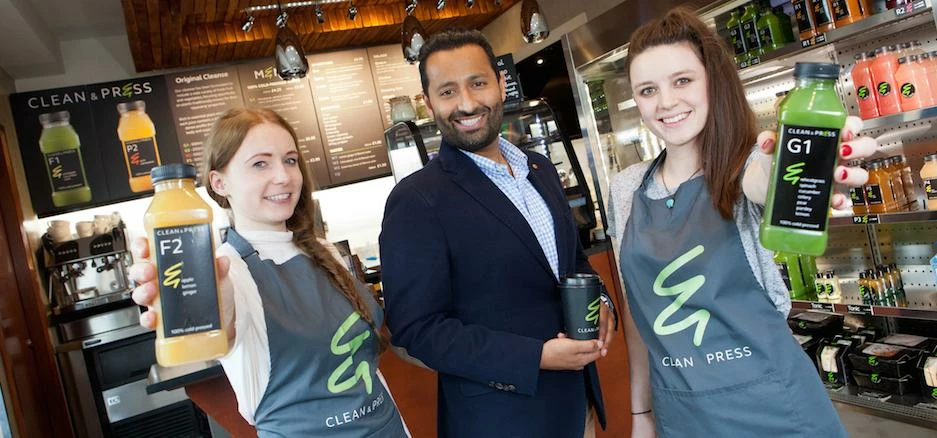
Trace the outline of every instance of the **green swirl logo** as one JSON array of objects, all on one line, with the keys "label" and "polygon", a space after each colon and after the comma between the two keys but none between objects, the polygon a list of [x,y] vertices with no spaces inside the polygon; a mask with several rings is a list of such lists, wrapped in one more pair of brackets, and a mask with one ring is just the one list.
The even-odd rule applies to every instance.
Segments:
[{"label": "green swirl logo", "polygon": [[589,312],[588,312],[585,318],[586,321],[593,324],[593,325],[597,325],[598,323],[600,312],[601,302],[601,298],[597,298],[587,306]]},{"label": "green swirl logo", "polygon": [[653,290],[656,295],[663,297],[676,296],[675,300],[661,312],[655,320],[653,328],[657,335],[664,336],[675,334],[696,325],[693,341],[694,345],[700,347],[705,330],[710,318],[710,312],[705,309],[700,309],[676,323],[666,324],[667,320],[676,314],[683,306],[705,283],[704,275],[698,275],[671,287],[664,287],[664,282],[674,273],[697,257],[704,253],[703,245],[698,245],[669,264],[659,273],[653,285]]},{"label": "green swirl logo", "polygon": [[916,90],[914,85],[910,83],[906,83],[901,86],[901,92],[902,96],[908,98],[912,97],[915,93]]},{"label": "green swirl logo", "polygon": [[863,85],[864,86],[860,86],[857,90],[857,96],[862,100],[867,100],[871,95],[870,91],[868,87]]},{"label": "green swirl logo", "polygon": [[876,356],[871,356],[867,358],[868,365],[873,366],[877,366],[878,363],[877,358]]},{"label": "green swirl logo", "polygon": [[887,96],[891,91],[891,87],[889,83],[885,82],[881,82],[880,84],[879,82],[877,89],[878,89],[878,93],[882,96]]},{"label": "green swirl logo", "polygon": [[332,338],[330,346],[332,354],[338,356],[347,355],[347,357],[330,375],[327,382],[327,388],[331,393],[336,394],[347,391],[352,388],[360,381],[364,382],[367,393],[371,394],[373,388],[369,364],[366,360],[358,363],[351,376],[343,380],[339,381],[354,364],[354,355],[370,335],[370,330],[366,330],[343,344],[339,343],[361,317],[357,312],[353,312],[338,328]]},{"label": "green swirl logo", "polygon": [[784,181],[789,182],[793,185],[796,186],[800,179],[800,174],[803,173],[803,169],[807,163],[801,162],[790,165],[786,169],[786,173],[783,178]]}]

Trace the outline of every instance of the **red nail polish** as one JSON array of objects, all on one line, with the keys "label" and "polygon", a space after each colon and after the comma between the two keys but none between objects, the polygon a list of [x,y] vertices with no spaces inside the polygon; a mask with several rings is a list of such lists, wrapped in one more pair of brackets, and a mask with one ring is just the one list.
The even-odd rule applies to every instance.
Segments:
[{"label": "red nail polish", "polygon": [[760,147],[763,150],[768,148],[774,144],[774,140],[769,138],[770,139],[767,139],[763,142],[762,143]]},{"label": "red nail polish", "polygon": [[848,174],[847,170],[844,169],[842,172],[841,176],[841,180],[846,180],[847,176],[848,178]]},{"label": "red nail polish", "polygon": [[853,152],[853,150],[851,146],[847,144],[843,144],[842,146],[842,150],[841,155],[845,158],[851,156]]}]

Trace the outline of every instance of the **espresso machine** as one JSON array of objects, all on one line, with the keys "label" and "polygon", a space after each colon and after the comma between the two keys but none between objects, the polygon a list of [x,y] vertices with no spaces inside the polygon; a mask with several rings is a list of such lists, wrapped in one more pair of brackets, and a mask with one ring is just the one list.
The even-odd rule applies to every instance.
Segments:
[{"label": "espresso machine", "polygon": [[82,438],[124,438],[145,436],[154,438],[209,437],[207,419],[188,398],[182,388],[150,395],[146,392],[147,376],[151,365],[156,362],[154,348],[155,332],[139,325],[140,308],[130,299],[134,284],[128,279],[128,267],[133,261],[127,247],[126,231],[122,223],[106,232],[72,240],[54,241],[48,234],[42,237],[42,257],[48,280],[48,302],[50,329],[61,376],[63,380],[75,435]]}]

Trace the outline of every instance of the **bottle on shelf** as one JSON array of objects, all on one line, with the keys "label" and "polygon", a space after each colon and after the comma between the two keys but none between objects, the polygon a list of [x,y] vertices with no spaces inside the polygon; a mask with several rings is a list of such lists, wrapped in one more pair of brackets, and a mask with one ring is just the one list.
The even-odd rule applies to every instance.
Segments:
[{"label": "bottle on shelf", "polygon": [[873,280],[877,294],[875,298],[875,305],[882,306],[894,306],[893,301],[893,294],[889,289],[885,279],[880,269],[872,269],[873,277],[872,282]]},{"label": "bottle on shelf", "polygon": [[745,6],[744,11],[740,18],[742,32],[748,51],[748,59],[760,57],[765,51],[760,41],[757,29],[757,22],[760,17],[758,4],[754,1]]},{"label": "bottle on shelf", "polygon": [[872,283],[869,279],[868,271],[864,271],[859,273],[858,288],[859,294],[862,300],[862,303],[868,305],[875,305],[875,300],[876,292]]},{"label": "bottle on shelf", "polygon": [[830,0],[830,6],[833,13],[834,23],[837,28],[856,22],[865,18],[869,15],[868,8],[863,4],[866,0]]},{"label": "bottle on shelf", "polygon": [[864,187],[865,191],[868,211],[871,214],[879,214],[896,211],[896,205],[891,182],[891,178],[884,166],[883,160],[875,160],[868,163],[867,167],[869,175],[868,180]]},{"label": "bottle on shelf", "polygon": [[904,155],[895,156],[900,170],[901,178],[907,202],[905,210],[910,211],[917,211],[919,208],[911,169]]},{"label": "bottle on shelf", "polygon": [[[837,161],[840,130],[845,122],[847,114],[835,89],[835,83],[840,74],[839,64],[797,63],[795,67],[796,86],[785,98],[778,112],[778,144],[786,146],[776,148],[768,192],[765,212],[760,229],[760,242],[768,249],[817,256],[824,254],[827,241],[828,213],[833,183],[833,171]],[[798,184],[809,179],[812,184]],[[808,212],[806,218],[801,212]]]},{"label": "bottle on shelf", "polygon": [[903,282],[901,278],[900,271],[897,267],[897,265],[893,263],[884,267],[886,277],[894,296],[895,305],[902,307],[908,307],[908,302],[904,291]]},{"label": "bottle on shelf", "polygon": [[833,15],[830,5],[830,0],[809,0],[809,2],[812,6],[813,12],[815,19],[815,25],[818,33],[824,33],[828,32],[836,27],[834,22]]},{"label": "bottle on shelf", "polygon": [[905,0],[886,0],[885,3],[886,8],[889,10],[895,9],[899,6],[904,6],[909,1]]},{"label": "bottle on shelf", "polygon": [[925,201],[926,209],[930,211],[937,211],[937,152],[928,154],[924,156],[924,164],[920,171],[920,175],[924,189],[925,195]]},{"label": "bottle on shelf", "polygon": [[875,49],[875,57],[870,66],[870,70],[873,81],[876,85],[876,98],[880,115],[885,116],[901,112],[901,105],[896,83],[895,74],[898,68],[898,60],[895,46],[886,46]]},{"label": "bottle on shelf", "polygon": [[791,299],[800,300],[806,300],[809,292],[804,280],[804,273],[798,256],[795,254],[776,252],[774,258],[775,263],[790,293]]},{"label": "bottle on shelf", "polygon": [[896,212],[905,211],[908,201],[906,198],[906,193],[904,189],[900,166],[896,156],[891,156],[882,160],[885,164],[885,168],[888,173],[895,203],[895,209],[891,212]]},{"label": "bottle on shelf", "polygon": [[829,294],[830,288],[828,288],[826,279],[823,273],[818,273],[814,276],[815,280],[815,285],[817,300],[821,302],[829,302]]},{"label": "bottle on shelf", "polygon": [[854,56],[855,63],[851,71],[851,77],[853,81],[856,92],[859,114],[862,119],[871,119],[879,116],[876,87],[871,75],[870,66],[874,58],[874,54],[871,55],[863,52]]},{"label": "bottle on shelf", "polygon": [[839,278],[834,271],[827,271],[825,275],[825,281],[827,288],[827,297],[830,302],[838,303],[842,302],[842,292]]},{"label": "bottle on shelf", "polygon": [[[865,191],[863,186],[850,188],[850,199],[852,204],[853,215],[865,215],[869,213],[867,204]],[[859,160],[854,160],[848,164],[853,167],[859,167],[866,169],[865,161]]]},{"label": "bottle on shelf", "polygon": [[899,58],[899,67],[895,75],[895,80],[898,85],[900,107],[902,111],[910,111],[933,106],[933,93],[927,77],[927,71],[919,56],[915,55],[910,55],[912,56]]},{"label": "bottle on shelf", "polygon": [[912,42],[904,42],[896,45],[897,49],[896,55],[899,59],[903,57],[907,57],[911,55]]},{"label": "bottle on shelf", "polygon": [[729,39],[730,46],[734,49],[736,63],[741,64],[748,61],[748,50],[742,30],[740,18],[742,13],[741,8],[737,8],[731,12],[726,24],[726,27]]},{"label": "bottle on shelf", "polygon": [[756,24],[756,28],[761,45],[764,52],[768,52],[776,50],[793,41],[793,35],[790,21],[788,16],[784,12],[771,9],[769,5],[762,4],[762,10],[761,15]]},{"label": "bottle on shelf", "polygon": [[809,40],[818,35],[812,5],[809,4],[808,0],[790,0],[794,11],[794,17],[798,26],[799,38],[804,41]]}]

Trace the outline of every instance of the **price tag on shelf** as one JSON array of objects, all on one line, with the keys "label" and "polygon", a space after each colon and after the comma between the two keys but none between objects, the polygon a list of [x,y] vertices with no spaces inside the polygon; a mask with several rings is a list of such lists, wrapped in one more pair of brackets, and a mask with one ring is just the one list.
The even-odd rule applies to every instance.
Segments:
[{"label": "price tag on shelf", "polygon": [[760,64],[761,62],[760,58],[759,57],[755,57],[750,60],[750,66],[754,66]]},{"label": "price tag on shelf", "polygon": [[802,40],[801,43],[802,47],[805,48],[825,43],[827,41],[827,37],[825,33],[820,34],[805,40]]},{"label": "price tag on shelf", "polygon": [[816,310],[822,310],[826,311],[833,312],[834,308],[833,304],[829,303],[811,302],[810,305],[811,309]]},{"label": "price tag on shelf", "polygon": [[862,215],[860,216],[853,216],[853,224],[876,224],[880,223],[879,216],[877,215]]},{"label": "price tag on shelf", "polygon": [[927,2],[924,0],[916,0],[899,7],[895,9],[895,17],[901,17],[912,13],[918,11],[927,7]]},{"label": "price tag on shelf", "polygon": [[850,304],[846,306],[848,313],[858,315],[872,315],[872,307],[869,305],[856,305]]}]

